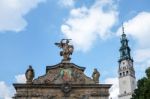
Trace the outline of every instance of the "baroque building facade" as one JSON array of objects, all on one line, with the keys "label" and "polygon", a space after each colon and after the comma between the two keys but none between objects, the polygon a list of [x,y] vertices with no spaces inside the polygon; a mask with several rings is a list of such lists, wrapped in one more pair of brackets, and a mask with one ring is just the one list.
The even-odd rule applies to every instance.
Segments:
[{"label": "baroque building facade", "polygon": [[91,78],[89,77],[84,74],[85,67],[79,66],[73,63],[70,63],[71,57],[70,59],[70,55],[73,53],[73,45],[70,45],[69,43],[69,39],[62,39],[60,43],[55,43],[55,45],[56,45],[62,49],[62,51],[60,51],[60,54],[63,58],[61,62],[55,65],[49,66],[46,67],[46,72],[45,74],[34,79],[34,69],[30,65],[25,74],[27,79],[26,83],[17,83],[13,84],[16,90],[16,94],[14,95],[13,99],[108,99],[109,95],[109,89],[111,86],[111,84],[100,84],[99,81],[100,73],[95,68]]},{"label": "baroque building facade", "polygon": [[136,83],[135,72],[133,64],[133,59],[131,57],[130,52],[131,50],[129,46],[128,45],[128,40],[125,33],[124,32],[124,27],[123,29],[123,33],[121,37],[121,46],[119,50],[120,52],[120,58],[118,62],[119,62],[119,67],[118,71],[119,79],[119,94],[118,98],[121,99],[131,99],[133,93],[135,88],[136,88]]}]

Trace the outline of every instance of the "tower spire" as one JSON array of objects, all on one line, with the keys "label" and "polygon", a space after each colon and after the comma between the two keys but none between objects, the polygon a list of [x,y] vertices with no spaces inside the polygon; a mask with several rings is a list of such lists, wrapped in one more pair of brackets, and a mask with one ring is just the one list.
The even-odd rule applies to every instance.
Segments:
[{"label": "tower spire", "polygon": [[122,34],[126,34],[124,32],[124,23],[122,23]]},{"label": "tower spire", "polygon": [[121,60],[130,59],[132,61],[134,60],[131,59],[130,52],[130,47],[128,45],[128,40],[125,33],[123,23],[122,25],[122,32],[121,39],[120,43],[121,41],[121,46],[119,50],[120,52],[120,57],[119,62],[123,61]]}]

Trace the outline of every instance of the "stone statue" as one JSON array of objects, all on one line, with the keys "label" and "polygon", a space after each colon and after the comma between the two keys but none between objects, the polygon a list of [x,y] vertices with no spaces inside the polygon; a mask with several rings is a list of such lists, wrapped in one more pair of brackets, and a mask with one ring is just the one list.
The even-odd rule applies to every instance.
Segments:
[{"label": "stone statue", "polygon": [[55,45],[56,45],[62,49],[62,51],[60,51],[60,56],[63,56],[62,62],[67,62],[71,60],[70,55],[72,55],[74,49],[73,45],[69,45],[69,40],[72,40],[70,39],[63,39],[59,42],[61,43],[55,43]]},{"label": "stone statue", "polygon": [[100,74],[96,68],[95,68],[93,73],[92,76],[93,80],[95,83],[99,83],[99,80]]},{"label": "stone statue", "polygon": [[34,76],[34,71],[31,65],[30,65],[25,74],[26,78],[26,82],[28,83],[32,83]]}]

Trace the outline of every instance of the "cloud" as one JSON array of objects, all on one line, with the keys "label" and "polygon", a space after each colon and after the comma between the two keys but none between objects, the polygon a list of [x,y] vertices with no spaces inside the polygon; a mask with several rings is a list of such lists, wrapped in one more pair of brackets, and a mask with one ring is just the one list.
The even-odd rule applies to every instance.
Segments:
[{"label": "cloud", "polygon": [[116,9],[116,4],[115,6],[112,0],[96,0],[96,2],[90,7],[83,6],[79,8],[75,8],[70,11],[70,14],[68,19],[62,24],[61,29],[62,32],[66,38],[70,38],[78,50],[85,51],[89,50],[91,47],[94,41],[98,38],[102,39],[106,39],[112,32],[111,33],[111,28],[114,26],[117,21],[118,17],[118,13]]},{"label": "cloud", "polygon": [[119,82],[117,77],[115,78],[107,78],[105,81],[106,84],[112,84],[112,86],[109,91],[110,93],[109,99],[118,99],[119,89],[119,83],[118,85]]},{"label": "cloud", "polygon": [[[13,96],[15,92],[14,88],[11,84],[10,86],[5,83],[4,81],[0,81],[0,99],[12,99]],[[20,74],[15,76],[16,82],[17,83],[25,83],[26,79],[25,80],[25,75],[24,74]]]},{"label": "cloud", "polygon": [[[150,34],[150,27],[149,29],[150,23],[150,13],[148,12],[142,12],[140,13],[136,16],[133,18],[129,20],[124,23],[125,27],[125,33],[132,36],[134,38],[138,41],[139,45],[141,48],[145,48],[149,47],[150,49],[149,41],[150,43],[150,38],[149,40]],[[119,32],[122,30],[121,29],[120,27],[117,33],[119,34],[123,32]]]},{"label": "cloud", "polygon": [[25,74],[19,74],[21,75],[16,75],[15,78],[17,83],[25,83],[26,81]]},{"label": "cloud", "polygon": [[27,23],[24,17],[27,13],[29,13],[32,9],[37,7],[39,3],[46,1],[44,0],[0,0],[0,32],[1,32],[11,31],[18,32],[24,29],[27,25]]},{"label": "cloud", "polygon": [[135,63],[135,68],[136,66],[135,70],[136,69],[137,76],[140,76],[140,79],[142,74],[142,76],[146,74],[144,73],[147,67],[148,68],[150,65],[150,48],[145,49],[147,48],[144,49],[139,49],[135,50],[134,54],[133,54],[135,58],[134,57]]},{"label": "cloud", "polygon": [[138,63],[142,62],[146,60],[150,60],[150,49],[140,49],[136,50],[134,54],[136,62],[140,62]]},{"label": "cloud", "polygon": [[75,3],[76,0],[59,0],[59,4],[62,6],[67,7],[73,7]]},{"label": "cloud", "polygon": [[4,81],[0,81],[0,99],[12,99],[11,96],[13,95],[14,91],[12,87],[13,86],[7,86],[5,82]]}]

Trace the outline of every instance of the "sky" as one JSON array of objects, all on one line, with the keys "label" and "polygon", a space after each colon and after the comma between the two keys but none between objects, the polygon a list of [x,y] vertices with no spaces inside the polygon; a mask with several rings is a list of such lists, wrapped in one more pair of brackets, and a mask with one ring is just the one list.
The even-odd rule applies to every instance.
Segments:
[{"label": "sky", "polygon": [[94,68],[98,69],[101,75],[100,79],[100,83],[113,84],[112,88],[110,90],[110,96],[113,99],[117,99],[118,91],[118,65],[120,42],[120,36],[122,33],[121,27],[123,22],[125,31],[129,40],[129,45],[131,49],[131,55],[134,60],[134,66],[136,73],[136,78],[137,80],[145,76],[145,70],[150,64],[150,44],[149,46],[150,38],[150,1],[148,0],[0,0],[0,68],[0,99],[10,99],[14,95],[15,91],[12,85],[14,83],[24,83],[25,79],[24,74],[29,65],[32,65],[35,71],[35,78],[45,74],[46,66],[54,65],[61,62],[62,57],[59,56],[60,49],[54,45],[55,42],[59,42],[61,39],[66,38],[72,39],[71,42],[74,46],[75,49],[70,61],[78,65],[86,67],[85,74],[90,77],[91,77]]}]

